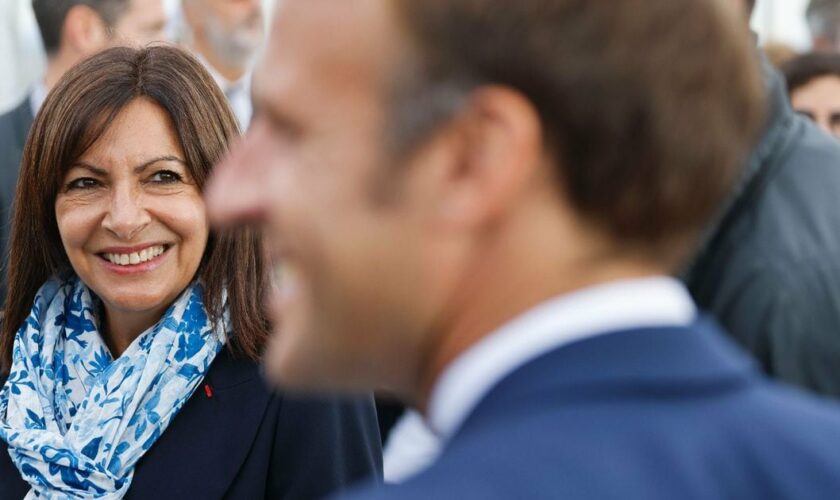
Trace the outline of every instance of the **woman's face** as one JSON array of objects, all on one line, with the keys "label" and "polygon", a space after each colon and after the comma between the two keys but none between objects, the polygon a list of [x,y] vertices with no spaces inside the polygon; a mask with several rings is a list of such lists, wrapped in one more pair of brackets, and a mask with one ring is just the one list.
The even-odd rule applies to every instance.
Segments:
[{"label": "woman's face", "polygon": [[138,98],[127,105],[97,142],[70,167],[63,179],[55,204],[57,222],[64,249],[72,266],[82,281],[101,298],[108,313],[147,314],[159,317],[192,280],[197,271],[207,242],[209,230],[201,193],[190,175],[173,125],[166,111],[148,99]]},{"label": "woman's face", "polygon": [[840,77],[831,75],[815,78],[791,92],[791,102],[794,110],[812,120],[826,132],[840,138]]}]

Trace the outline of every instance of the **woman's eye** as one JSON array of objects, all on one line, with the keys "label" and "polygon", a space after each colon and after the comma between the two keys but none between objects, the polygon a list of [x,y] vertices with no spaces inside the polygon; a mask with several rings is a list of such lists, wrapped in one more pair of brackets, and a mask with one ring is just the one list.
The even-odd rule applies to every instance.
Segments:
[{"label": "woman's eye", "polygon": [[67,184],[67,190],[80,190],[91,189],[99,186],[100,182],[95,179],[89,178],[79,178],[75,179]]},{"label": "woman's eye", "polygon": [[157,172],[151,176],[149,180],[152,182],[166,184],[179,182],[183,179],[181,177],[178,173],[171,171],[167,170],[163,170]]}]

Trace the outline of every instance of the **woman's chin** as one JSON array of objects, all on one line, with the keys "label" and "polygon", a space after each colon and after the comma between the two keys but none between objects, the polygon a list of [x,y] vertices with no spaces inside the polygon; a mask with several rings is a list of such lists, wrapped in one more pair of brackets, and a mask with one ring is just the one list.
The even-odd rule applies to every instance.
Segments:
[{"label": "woman's chin", "polygon": [[135,293],[115,294],[109,293],[105,296],[99,295],[107,312],[118,312],[122,314],[138,314],[151,313],[162,314],[171,303],[177,298],[178,293],[171,297],[164,297],[160,294],[150,294],[139,291]]}]

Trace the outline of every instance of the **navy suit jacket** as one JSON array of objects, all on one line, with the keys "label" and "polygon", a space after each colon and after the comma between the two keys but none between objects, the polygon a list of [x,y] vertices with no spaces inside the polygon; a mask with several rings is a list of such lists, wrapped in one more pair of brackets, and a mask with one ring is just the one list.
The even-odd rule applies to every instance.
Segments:
[{"label": "navy suit jacket", "polygon": [[558,348],[514,371],[487,394],[452,438],[435,464],[401,486],[362,489],[348,499],[539,499],[740,500],[805,499],[840,499],[840,407],[764,380],[747,357],[725,339],[717,327],[704,322],[688,328],[643,329],[606,334]]},{"label": "navy suit jacket", "polygon": [[[342,401],[334,399],[299,399],[272,393],[263,382],[254,363],[236,359],[225,349],[214,361],[204,382],[210,387],[210,397],[202,384],[153,446],[138,463],[127,498],[160,500],[171,499],[300,499],[321,498],[360,479],[381,480],[381,447],[372,398]],[[9,457],[6,444],[0,439],[0,500],[19,500],[30,490]]]},{"label": "navy suit jacket", "polygon": [[6,269],[8,242],[10,227],[12,202],[13,202],[23,148],[34,118],[33,117],[29,98],[27,97],[13,109],[0,116],[0,310],[5,300]]}]

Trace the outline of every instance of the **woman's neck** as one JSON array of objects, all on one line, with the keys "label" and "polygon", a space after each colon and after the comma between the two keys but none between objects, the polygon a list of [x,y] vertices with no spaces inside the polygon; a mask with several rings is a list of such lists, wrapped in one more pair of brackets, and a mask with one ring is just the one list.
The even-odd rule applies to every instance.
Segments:
[{"label": "woman's neck", "polygon": [[115,360],[120,357],[136,338],[158,322],[165,311],[144,311],[140,312],[119,310],[103,305],[103,319],[100,329],[100,333]]}]

